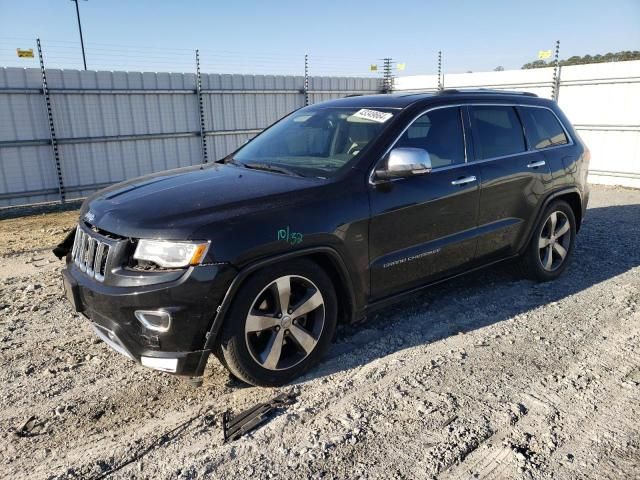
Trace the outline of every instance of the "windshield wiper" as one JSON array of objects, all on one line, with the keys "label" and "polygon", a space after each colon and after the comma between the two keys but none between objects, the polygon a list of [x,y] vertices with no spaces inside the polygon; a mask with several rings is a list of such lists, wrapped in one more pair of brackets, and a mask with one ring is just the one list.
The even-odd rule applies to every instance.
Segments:
[{"label": "windshield wiper", "polygon": [[246,163],[242,163],[234,161],[235,163],[239,163],[245,167],[251,169],[261,170],[274,172],[279,173],[287,174],[288,175],[301,177],[302,175],[289,169],[285,167],[264,163],[258,163],[252,162]]},{"label": "windshield wiper", "polygon": [[243,167],[245,165],[236,160],[230,155],[221,160],[220,162],[226,164],[230,164]]}]

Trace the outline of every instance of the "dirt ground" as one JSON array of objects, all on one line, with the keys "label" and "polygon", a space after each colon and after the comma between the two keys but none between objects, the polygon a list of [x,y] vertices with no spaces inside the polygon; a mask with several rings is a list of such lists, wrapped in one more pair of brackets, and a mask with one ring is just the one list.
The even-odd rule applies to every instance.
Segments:
[{"label": "dirt ground", "polygon": [[[519,478],[640,478],[640,191],[594,186],[589,209],[569,271],[555,283],[540,284],[521,279],[511,265],[498,266],[445,283],[375,314],[362,326],[343,326],[325,361],[297,383],[282,389],[252,388],[231,380],[219,363],[211,358],[202,388],[192,388],[188,382],[135,365],[96,339],[85,319],[72,313],[63,296],[59,272],[63,265],[48,252],[74,224],[74,211],[0,220],[0,476],[4,478],[286,478]],[[256,432],[230,444],[222,444],[221,414],[229,408],[235,412],[292,389],[299,393],[297,402]],[[17,435],[29,418],[28,434]]]}]

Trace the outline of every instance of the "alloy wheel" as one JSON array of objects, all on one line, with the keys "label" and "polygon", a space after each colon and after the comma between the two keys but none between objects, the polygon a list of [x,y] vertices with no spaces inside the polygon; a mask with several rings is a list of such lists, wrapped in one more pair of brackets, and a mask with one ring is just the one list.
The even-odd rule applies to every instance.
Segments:
[{"label": "alloy wheel", "polygon": [[277,278],[263,289],[253,301],[245,322],[245,338],[248,349],[253,359],[264,368],[270,370],[284,370],[299,364],[313,352],[321,336],[325,321],[324,299],[318,287],[309,279],[301,276],[290,275]]},{"label": "alloy wheel", "polygon": [[539,255],[539,259],[544,270],[551,272],[557,270],[564,262],[567,256],[571,243],[571,224],[566,214],[560,211],[554,211],[548,217],[541,231],[538,243]]}]

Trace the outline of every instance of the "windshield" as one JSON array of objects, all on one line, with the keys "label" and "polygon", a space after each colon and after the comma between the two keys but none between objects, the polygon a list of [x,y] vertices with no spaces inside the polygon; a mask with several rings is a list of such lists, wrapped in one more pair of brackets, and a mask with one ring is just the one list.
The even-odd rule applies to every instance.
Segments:
[{"label": "windshield", "polygon": [[384,126],[393,117],[393,112],[388,109],[324,108],[324,109],[300,111],[292,114],[270,128],[236,152],[231,161],[249,168],[255,168],[296,175],[327,178],[332,175],[354,158],[378,135]]}]

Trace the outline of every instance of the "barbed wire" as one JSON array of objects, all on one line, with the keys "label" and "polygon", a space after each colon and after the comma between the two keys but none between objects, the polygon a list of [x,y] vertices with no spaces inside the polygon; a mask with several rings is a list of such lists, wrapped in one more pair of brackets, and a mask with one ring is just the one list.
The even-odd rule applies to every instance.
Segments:
[{"label": "barbed wire", "polygon": [[[308,53],[310,71],[312,75],[339,75],[373,77],[381,77],[384,56],[331,55],[308,52],[287,52],[286,57],[280,51],[247,51],[228,49],[205,48],[199,49],[205,70],[221,73],[262,73],[304,74],[304,54]],[[179,47],[166,47],[155,45],[125,44],[94,42],[87,42],[85,46],[90,67],[112,70],[124,68],[161,70],[166,69],[192,72],[195,67],[195,48]],[[51,39],[44,37],[42,41],[47,67],[76,69],[81,67],[81,53],[79,41],[75,40]],[[35,48],[35,38],[24,36],[12,36],[0,35],[0,66],[37,66],[34,60],[18,58],[15,52],[16,47]],[[418,54],[412,52],[404,55],[403,59],[394,59],[394,65],[403,64],[407,68],[394,72],[406,75],[428,72],[416,71],[413,65],[425,65],[425,59],[433,59],[433,74],[436,69],[437,49],[426,49]],[[485,71],[522,58],[520,54],[504,54],[493,52],[491,58],[492,64]],[[477,64],[477,54],[463,52],[455,56],[456,64]],[[452,68],[451,58],[444,56],[447,74],[468,72],[468,68]],[[370,71],[370,65],[378,65],[378,71]]]},{"label": "barbed wire", "polygon": [[[127,70],[162,71],[190,73],[195,70],[195,49],[172,47],[133,45],[126,45],[111,43],[87,42],[85,47],[89,69],[97,70]],[[302,76],[304,72],[304,53],[287,53],[285,57],[281,52],[249,52],[236,50],[205,48],[200,50],[202,71],[206,73],[241,74],[297,75]],[[353,55],[315,55],[311,52],[308,56],[309,60],[309,72],[311,76],[352,76],[376,78],[382,75],[381,68],[377,71],[371,71],[371,65],[381,64],[380,59]],[[68,69],[82,69],[82,61],[80,45],[78,41],[41,38],[47,68]],[[0,35],[0,66],[27,67],[37,67],[37,59],[17,58],[16,48],[35,48],[35,38]]]}]

